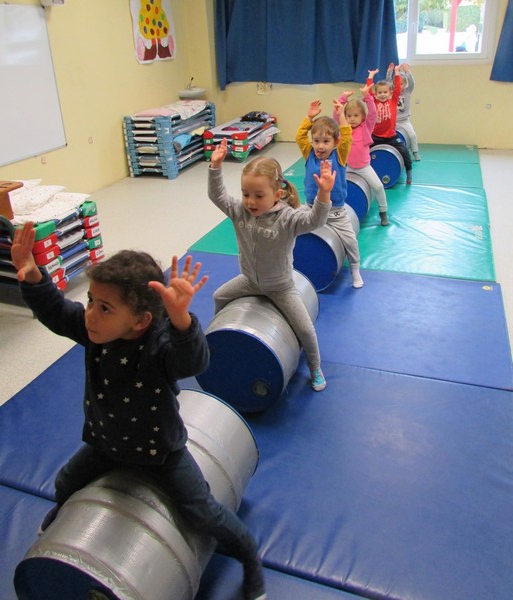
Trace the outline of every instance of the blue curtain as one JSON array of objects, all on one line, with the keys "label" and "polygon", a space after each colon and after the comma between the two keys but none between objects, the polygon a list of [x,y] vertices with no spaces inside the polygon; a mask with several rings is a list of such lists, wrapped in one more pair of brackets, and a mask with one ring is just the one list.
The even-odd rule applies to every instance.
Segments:
[{"label": "blue curtain", "polygon": [[215,29],[217,68],[220,88],[224,90],[228,84],[233,82],[266,81],[274,83],[299,84],[332,83],[346,81],[365,82],[368,69],[379,68],[384,77],[389,62],[398,62],[393,0],[215,0]]},{"label": "blue curtain", "polygon": [[497,50],[492,68],[490,79],[496,81],[513,82],[513,1],[509,0],[502,29]]}]

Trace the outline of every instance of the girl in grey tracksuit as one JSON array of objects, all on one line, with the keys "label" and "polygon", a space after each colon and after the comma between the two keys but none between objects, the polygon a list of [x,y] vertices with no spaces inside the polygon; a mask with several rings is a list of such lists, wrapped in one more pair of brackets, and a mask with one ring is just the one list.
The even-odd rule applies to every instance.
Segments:
[{"label": "girl in grey tracksuit", "polygon": [[318,193],[312,209],[300,205],[296,187],[284,178],[280,164],[272,158],[264,156],[253,159],[243,168],[241,180],[242,200],[233,198],[225,188],[221,167],[227,152],[226,139],[213,152],[209,169],[208,192],[211,201],[232,220],[237,238],[241,274],[224,284],[214,293],[215,309],[216,313],[232,300],[250,295],[265,295],[280,309],[295,333],[304,351],[312,376],[312,386],[318,392],[326,386],[320,367],[320,355],[314,325],[293,280],[293,249],[297,236],[311,231],[325,224],[331,207],[330,193],[336,178],[327,160],[317,177]]}]

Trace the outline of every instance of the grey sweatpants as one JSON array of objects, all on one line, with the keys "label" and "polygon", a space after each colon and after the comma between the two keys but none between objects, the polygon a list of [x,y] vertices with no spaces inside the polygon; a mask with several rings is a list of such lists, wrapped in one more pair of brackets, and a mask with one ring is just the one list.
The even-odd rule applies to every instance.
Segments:
[{"label": "grey sweatpants", "polygon": [[266,296],[277,306],[291,327],[304,351],[307,362],[311,371],[320,367],[321,360],[315,327],[298,290],[294,285],[284,291],[276,292],[263,291],[245,276],[241,274],[219,287],[214,293],[215,313],[219,311],[231,301],[245,296]]}]

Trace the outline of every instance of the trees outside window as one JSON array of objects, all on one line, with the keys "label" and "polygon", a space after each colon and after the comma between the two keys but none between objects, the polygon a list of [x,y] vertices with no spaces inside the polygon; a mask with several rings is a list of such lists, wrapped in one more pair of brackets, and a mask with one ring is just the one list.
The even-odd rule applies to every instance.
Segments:
[{"label": "trees outside window", "polygon": [[497,19],[497,0],[394,0],[398,51],[401,61],[419,63],[437,60],[475,62],[491,62]]}]

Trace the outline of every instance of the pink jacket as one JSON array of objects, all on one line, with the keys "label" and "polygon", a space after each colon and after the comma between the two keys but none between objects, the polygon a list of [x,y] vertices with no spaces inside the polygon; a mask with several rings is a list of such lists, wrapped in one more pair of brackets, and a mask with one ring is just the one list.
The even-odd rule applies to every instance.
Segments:
[{"label": "pink jacket", "polygon": [[[367,117],[362,121],[360,125],[352,129],[352,144],[347,161],[347,165],[354,169],[362,168],[370,164],[370,147],[373,143],[372,134],[373,129],[376,122],[377,116],[374,100],[370,93],[361,99],[365,102],[368,110]],[[339,99],[339,103],[346,104],[348,100],[345,95],[341,95]],[[338,123],[338,115],[334,111],[333,117]]]}]

